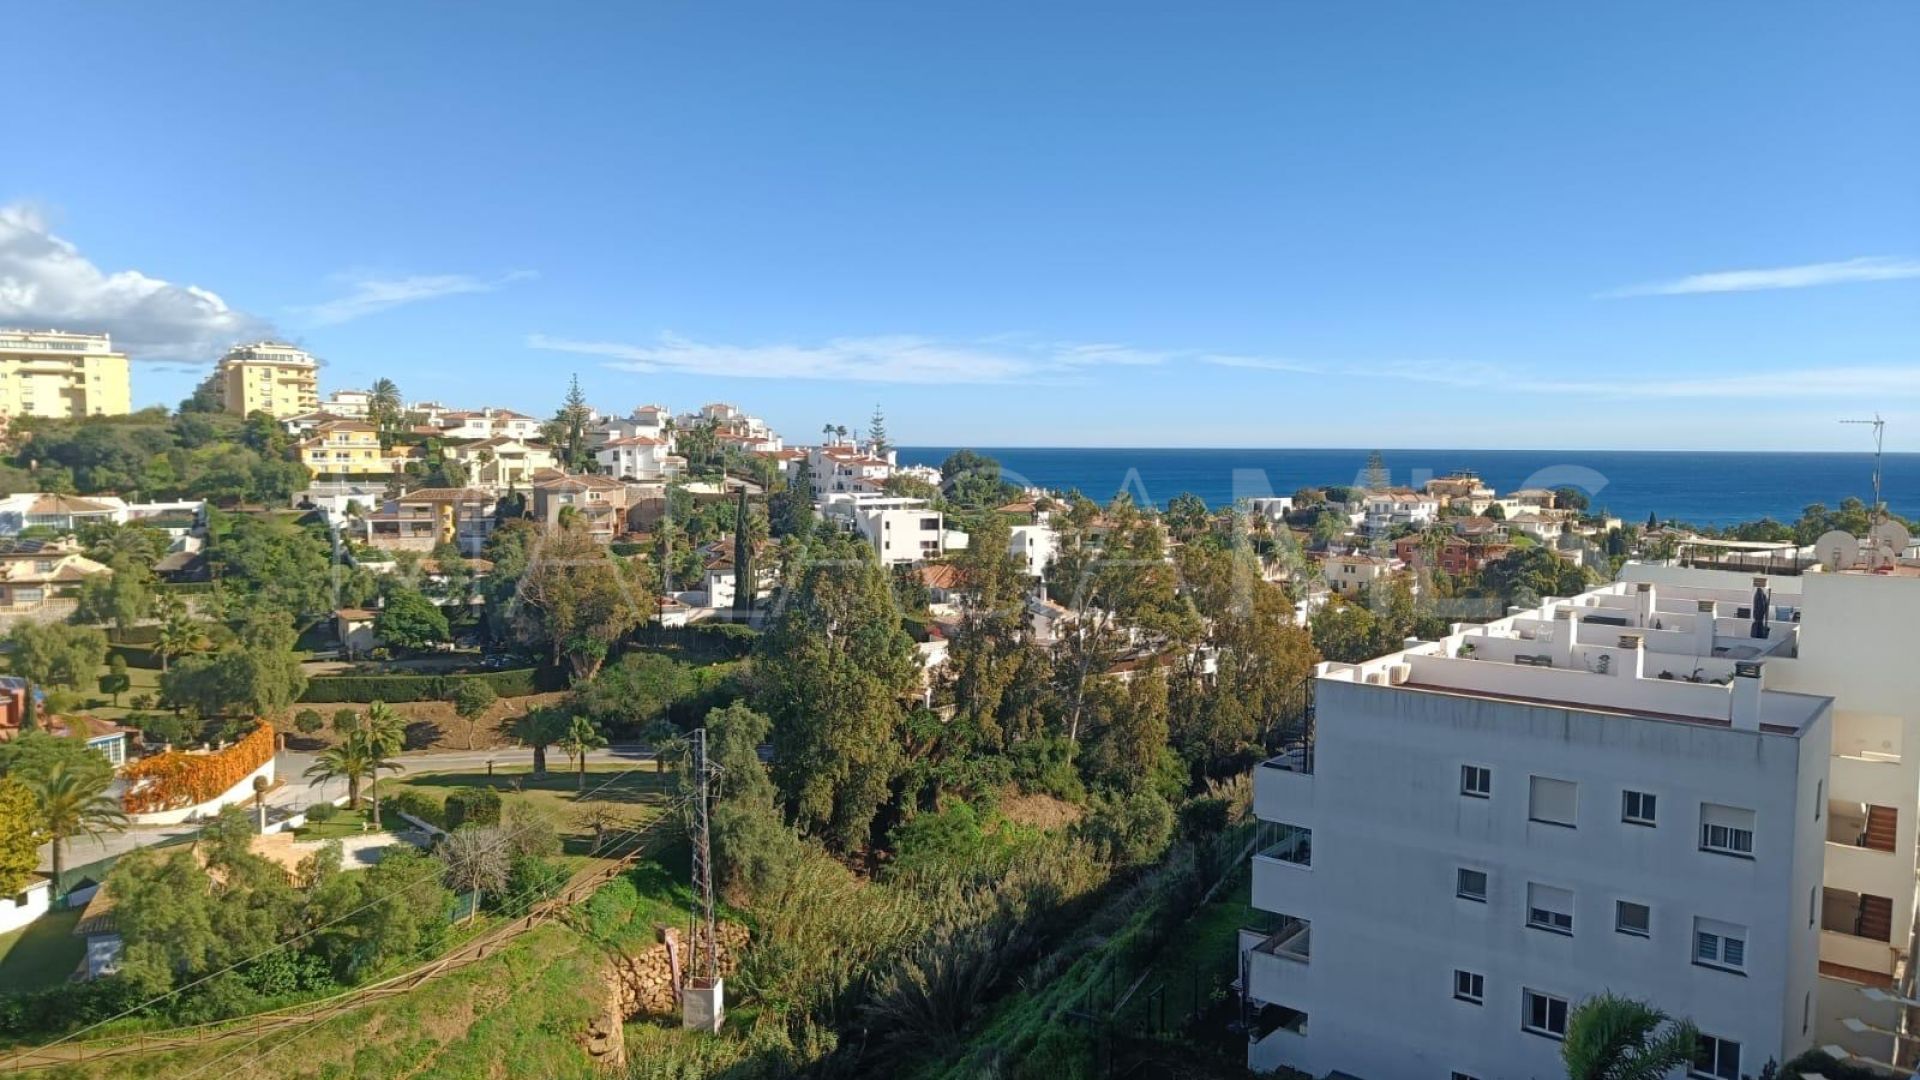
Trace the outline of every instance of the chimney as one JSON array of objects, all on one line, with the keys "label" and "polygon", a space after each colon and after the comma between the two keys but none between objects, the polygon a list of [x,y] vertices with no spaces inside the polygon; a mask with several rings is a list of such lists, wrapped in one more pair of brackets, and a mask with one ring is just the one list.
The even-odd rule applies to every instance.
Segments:
[{"label": "chimney", "polygon": [[1732,686],[1730,721],[1736,730],[1758,731],[1760,726],[1761,700],[1764,681],[1762,663],[1758,661],[1737,661]]},{"label": "chimney", "polygon": [[1695,630],[1695,655],[1703,657],[1713,656],[1714,640],[1714,623],[1715,601],[1708,599],[1701,599],[1696,601],[1697,611]]},{"label": "chimney", "polygon": [[1617,640],[1617,648],[1629,654],[1617,673],[1623,676],[1629,676],[1636,679],[1644,677],[1645,651],[1643,645],[1643,637],[1639,634],[1620,634]]},{"label": "chimney", "polygon": [[1553,631],[1553,658],[1556,667],[1567,668],[1572,666],[1575,645],[1578,637],[1579,622],[1576,611],[1570,607],[1562,607],[1554,610],[1553,617],[1555,624]]},{"label": "chimney", "polygon": [[1635,589],[1639,623],[1640,627],[1650,627],[1653,620],[1655,605],[1655,595],[1653,583],[1649,582],[1638,582]]}]

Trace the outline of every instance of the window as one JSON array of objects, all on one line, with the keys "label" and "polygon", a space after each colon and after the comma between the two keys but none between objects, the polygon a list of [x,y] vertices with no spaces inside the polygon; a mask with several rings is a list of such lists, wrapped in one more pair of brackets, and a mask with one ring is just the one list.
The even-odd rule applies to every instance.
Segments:
[{"label": "window", "polygon": [[1461,795],[1478,798],[1489,798],[1491,791],[1491,769],[1486,767],[1464,764],[1461,768]]},{"label": "window", "polygon": [[1697,1038],[1695,1053],[1688,1075],[1695,1077],[1713,1078],[1713,1080],[1740,1080],[1740,1044],[1734,1041],[1700,1033]]},{"label": "window", "polygon": [[1656,795],[1649,793],[1628,790],[1623,792],[1622,820],[1626,823],[1639,825],[1652,826],[1656,824]]},{"label": "window", "polygon": [[1823,805],[1825,801],[1824,794],[1824,779],[1816,782],[1816,796],[1814,802],[1814,821],[1817,822],[1821,819]]},{"label": "window", "polygon": [[1483,903],[1487,901],[1487,874],[1483,871],[1460,868],[1457,873],[1456,895],[1461,898]]},{"label": "window", "polygon": [[1697,917],[1694,924],[1694,962],[1699,965],[1732,970],[1743,970],[1746,927]]},{"label": "window", "polygon": [[1623,900],[1616,902],[1616,930],[1620,933],[1640,937],[1650,937],[1650,910],[1647,905]]},{"label": "window", "polygon": [[1532,821],[1570,827],[1574,827],[1576,820],[1577,798],[1577,786],[1574,782],[1537,776],[1530,777],[1529,817]]},{"label": "window", "polygon": [[1573,896],[1570,891],[1553,887],[1529,883],[1527,926],[1562,934],[1571,935],[1573,930]]},{"label": "window", "polygon": [[1754,811],[1708,803],[1703,803],[1701,809],[1701,850],[1751,859],[1753,850]]},{"label": "window", "polygon": [[1312,830],[1277,822],[1273,832],[1274,842],[1260,854],[1285,862],[1304,867],[1311,867]]},{"label": "window", "polygon": [[1564,999],[1528,989],[1523,991],[1523,1030],[1557,1039],[1563,1038],[1567,1029],[1568,1002]]},{"label": "window", "polygon": [[1484,1001],[1484,974],[1455,969],[1454,974],[1454,997],[1458,1000],[1480,1006]]}]

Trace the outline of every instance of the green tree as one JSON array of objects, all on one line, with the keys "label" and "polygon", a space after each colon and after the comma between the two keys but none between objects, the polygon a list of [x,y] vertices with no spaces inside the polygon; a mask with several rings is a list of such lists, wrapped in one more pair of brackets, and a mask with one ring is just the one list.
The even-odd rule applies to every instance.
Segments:
[{"label": "green tree", "polygon": [[590,719],[583,715],[574,715],[560,744],[577,765],[577,790],[584,791],[587,757],[592,750],[603,748],[607,745],[607,741]]},{"label": "green tree", "polygon": [[884,415],[879,404],[876,404],[870,418],[867,433],[869,443],[875,454],[884,457],[887,452],[893,448],[888,435]]},{"label": "green tree", "polygon": [[489,683],[479,679],[467,679],[459,682],[448,697],[456,713],[467,725],[467,749],[474,749],[474,726],[497,702],[498,696]]},{"label": "green tree", "polygon": [[771,495],[769,501],[770,532],[774,537],[805,536],[812,532],[814,521],[811,468],[806,459],[799,459],[786,483]]},{"label": "green tree", "polygon": [[79,624],[110,624],[123,641],[128,630],[151,613],[153,602],[147,566],[126,556],[117,556],[111,564],[109,573],[91,575],[83,583],[70,621]]},{"label": "green tree", "polygon": [[758,753],[772,731],[772,720],[740,701],[710,712],[705,719],[708,757],[726,779],[713,806],[711,828],[718,887],[731,899],[744,902],[761,895],[783,880],[801,856],[800,841],[781,817],[779,793]]},{"label": "green tree", "polygon": [[451,639],[451,632],[447,619],[438,606],[422,594],[409,589],[396,589],[389,593],[385,604],[375,618],[374,633],[382,643],[408,650],[422,650]]},{"label": "green tree", "polygon": [[543,433],[547,441],[554,449],[564,468],[570,471],[591,471],[596,463],[588,433],[594,414],[579,386],[577,376],[572,377],[568,392],[563,403],[552,420],[545,425]]},{"label": "green tree", "polygon": [[310,736],[317,734],[325,727],[325,718],[316,710],[308,708],[299,711],[294,718],[294,726],[299,733]]},{"label": "green tree", "polygon": [[1581,1002],[1571,1013],[1560,1053],[1570,1080],[1659,1080],[1676,1070],[1694,1063],[1700,1036],[1691,1021],[1675,1020],[1648,1004],[1608,992]]},{"label": "green tree", "polygon": [[628,652],[614,663],[605,667],[591,680],[575,689],[573,705],[604,729],[626,736],[635,735],[666,717],[673,706],[694,696],[699,689],[693,669],[683,662],[659,653]]},{"label": "green tree", "polygon": [[176,597],[166,596],[159,603],[161,620],[153,650],[160,660],[162,673],[168,670],[172,659],[205,648],[207,643],[207,633],[200,623],[193,619],[182,602]]},{"label": "green tree", "polygon": [[375,381],[371,387],[368,408],[368,419],[376,426],[384,446],[390,445],[393,437],[401,427],[404,415],[403,399],[400,390],[394,381],[383,377]]},{"label": "green tree", "polygon": [[65,862],[67,840],[76,835],[98,836],[106,832],[117,832],[127,828],[128,820],[118,804],[106,794],[111,778],[90,770],[70,770],[63,764],[56,764],[44,774],[24,779],[37,801],[41,824],[52,841],[52,867],[56,890],[60,889]]},{"label": "green tree", "polygon": [[1365,466],[1363,482],[1365,488],[1370,491],[1379,492],[1390,489],[1390,474],[1380,451],[1375,450],[1370,453]]},{"label": "green tree", "polygon": [[92,684],[108,653],[108,643],[104,634],[97,629],[52,623],[45,624],[23,621],[15,625],[7,636],[12,648],[12,672],[34,683],[75,689]]},{"label": "green tree", "polygon": [[864,845],[901,764],[897,738],[903,718],[902,702],[920,682],[921,669],[911,638],[902,630],[887,574],[873,561],[867,545],[843,536],[804,569],[800,582],[772,627],[761,637],[754,661],[760,705],[772,721],[776,780],[798,822],[844,853]]},{"label": "green tree", "polygon": [[390,706],[382,701],[376,700],[369,703],[359,735],[366,739],[374,757],[370,774],[370,791],[374,821],[379,821],[378,773],[383,770],[398,772],[404,770],[400,764],[389,759],[404,748],[406,727],[404,719]]},{"label": "green tree", "polygon": [[348,790],[348,806],[359,807],[362,782],[374,777],[383,760],[378,748],[365,729],[351,731],[340,742],[320,752],[303,774],[313,784],[335,779],[345,780]]},{"label": "green tree", "polygon": [[123,655],[116,653],[109,656],[109,672],[96,680],[100,691],[110,695],[116,708],[120,705],[120,696],[130,688],[131,680],[127,672],[127,664]]},{"label": "green tree", "polygon": [[1310,620],[1313,643],[1325,659],[1345,663],[1357,663],[1380,655],[1384,640],[1378,623],[1369,608],[1332,597]]},{"label": "green tree", "polygon": [[358,968],[369,971],[392,959],[422,956],[430,952],[442,936],[454,901],[435,869],[432,857],[403,844],[386,848],[375,865],[363,872],[365,895],[374,902],[351,909],[353,938],[364,945],[365,958]]},{"label": "green tree", "polygon": [[0,777],[0,895],[12,896],[22,891],[33,878],[38,864],[38,848],[50,838],[44,826],[36,795],[28,785],[10,777]]},{"label": "green tree", "polygon": [[547,651],[555,664],[566,663],[576,680],[589,679],[598,671],[613,644],[638,625],[644,616],[637,599],[644,589],[637,566],[615,557],[583,527],[554,525],[541,534],[538,553],[529,560],[518,587],[518,621],[523,639],[530,645]]},{"label": "green tree", "polygon": [[546,757],[548,748],[562,741],[570,730],[572,717],[566,710],[550,706],[531,708],[515,720],[509,728],[509,735],[533,750],[533,775],[540,778],[546,775]]}]

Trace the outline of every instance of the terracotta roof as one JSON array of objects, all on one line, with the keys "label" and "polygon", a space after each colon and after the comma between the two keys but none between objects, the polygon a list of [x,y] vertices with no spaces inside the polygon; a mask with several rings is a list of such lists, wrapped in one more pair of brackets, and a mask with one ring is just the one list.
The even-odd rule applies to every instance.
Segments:
[{"label": "terracotta roof", "polygon": [[103,883],[96,890],[84,909],[80,918],[71,931],[74,936],[86,937],[117,932],[117,926],[113,916],[114,902],[107,886]]},{"label": "terracotta roof", "polygon": [[90,500],[60,494],[43,495],[32,503],[27,512],[34,514],[111,513],[113,508]]},{"label": "terracotta roof", "polygon": [[541,490],[582,489],[611,490],[621,489],[624,485],[619,481],[612,478],[593,474],[560,474],[543,477],[537,472],[533,482],[534,487]]},{"label": "terracotta roof", "polygon": [[490,492],[481,489],[469,487],[461,488],[421,488],[406,492],[396,502],[437,502],[494,501],[496,497]]},{"label": "terracotta roof", "polygon": [[665,445],[665,440],[644,436],[637,435],[609,440],[603,446],[608,447],[633,446],[650,446]]},{"label": "terracotta roof", "polygon": [[342,608],[335,611],[336,617],[352,621],[369,621],[375,619],[379,614],[377,610],[362,608]]},{"label": "terracotta roof", "polygon": [[952,591],[960,587],[963,577],[960,567],[950,563],[935,563],[919,567],[914,573],[921,583],[930,588]]}]

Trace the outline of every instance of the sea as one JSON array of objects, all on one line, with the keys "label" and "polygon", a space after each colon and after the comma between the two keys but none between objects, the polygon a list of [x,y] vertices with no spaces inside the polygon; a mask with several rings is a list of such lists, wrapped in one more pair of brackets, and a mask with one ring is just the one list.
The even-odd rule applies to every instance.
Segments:
[{"label": "sea", "polygon": [[[1835,506],[1849,496],[1871,501],[1874,463],[1872,453],[1400,449],[1380,451],[1394,486],[1417,487],[1432,478],[1470,471],[1500,492],[1571,485],[1588,492],[1593,507],[1634,522],[1650,516],[1700,525],[1723,526],[1768,517],[1791,523],[1810,502]],[[1176,449],[973,447],[976,452],[998,459],[1008,481],[1055,490],[1075,490],[1102,503],[1124,490],[1138,502],[1164,507],[1174,496],[1190,492],[1215,507],[1262,495],[1289,495],[1303,487],[1361,484],[1371,449]],[[1891,511],[1911,520],[1920,516],[1920,453],[1888,453],[1883,458],[1882,496]],[[939,466],[957,447],[901,447],[899,463]]]}]

